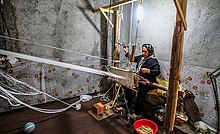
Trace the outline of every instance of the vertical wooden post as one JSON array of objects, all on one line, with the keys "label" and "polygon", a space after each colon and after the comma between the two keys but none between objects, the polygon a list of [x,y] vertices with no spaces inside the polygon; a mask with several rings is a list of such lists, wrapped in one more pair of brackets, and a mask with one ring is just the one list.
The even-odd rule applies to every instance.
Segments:
[{"label": "vertical wooden post", "polygon": [[130,58],[130,62],[134,62],[135,55],[136,49],[136,45],[133,45],[132,48],[132,52]]},{"label": "vertical wooden post", "polygon": [[[118,63],[120,56],[120,44],[119,46],[120,38],[120,28],[121,20],[121,16],[118,10],[115,10],[114,13],[115,18],[113,19],[115,19],[114,22],[114,34],[113,36],[114,40],[113,44],[114,42],[113,58],[113,63],[114,67],[118,67],[119,69],[119,61]],[[116,98],[117,97],[117,93],[120,88],[117,87],[119,86],[116,82],[113,90],[113,98]]]},{"label": "vertical wooden post", "polygon": [[[164,127],[167,132],[167,133],[171,133],[173,131],[175,119],[177,103],[178,98],[178,94],[180,78],[181,70],[182,58],[182,54],[184,38],[184,28],[183,23],[180,18],[180,15],[177,11],[176,21],[176,25],[174,30],[172,46],[171,60],[170,67],[169,83],[168,92],[168,97],[166,105],[166,113],[165,118]],[[187,0],[179,0],[185,19],[186,17],[186,10]],[[175,1],[177,0],[173,0]]]},{"label": "vertical wooden post", "polygon": [[120,38],[120,28],[121,20],[121,16],[118,10],[115,10],[114,13],[115,17],[114,26],[114,46],[113,55],[114,65],[115,67],[119,67],[119,62],[116,61],[119,61],[120,53],[120,44],[119,46]]}]

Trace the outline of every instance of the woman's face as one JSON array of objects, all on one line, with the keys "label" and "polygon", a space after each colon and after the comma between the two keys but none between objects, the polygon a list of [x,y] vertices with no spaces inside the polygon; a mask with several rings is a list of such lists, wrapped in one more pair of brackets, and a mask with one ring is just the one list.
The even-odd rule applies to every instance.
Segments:
[{"label": "woman's face", "polygon": [[144,58],[147,58],[149,54],[147,48],[146,47],[142,47],[142,54]]}]

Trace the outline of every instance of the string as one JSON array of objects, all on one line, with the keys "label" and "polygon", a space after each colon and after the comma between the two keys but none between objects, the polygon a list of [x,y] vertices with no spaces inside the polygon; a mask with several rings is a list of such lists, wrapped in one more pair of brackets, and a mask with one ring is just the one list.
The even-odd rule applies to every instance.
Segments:
[{"label": "string", "polygon": [[74,51],[61,48],[59,48],[55,47],[42,44],[34,42],[30,42],[26,40],[14,38],[6,36],[0,35],[1,38],[3,38],[11,40],[15,40],[16,41],[28,43],[38,45],[38,46],[50,48],[63,51],[77,54],[90,57],[99,59],[113,62],[113,61],[117,62],[115,61],[120,62],[117,60],[113,60],[100,57],[91,55],[78,52]]}]

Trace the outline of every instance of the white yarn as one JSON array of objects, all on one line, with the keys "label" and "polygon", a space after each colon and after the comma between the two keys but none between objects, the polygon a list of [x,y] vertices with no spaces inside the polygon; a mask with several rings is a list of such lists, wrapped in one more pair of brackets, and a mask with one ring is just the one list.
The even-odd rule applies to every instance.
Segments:
[{"label": "white yarn", "polygon": [[101,75],[108,76],[121,79],[130,79],[128,78],[123,76],[117,75],[112,73],[99,70],[98,70],[91,68],[84,67],[70,64],[62,62],[60,62],[52,60],[41,58],[33,56],[31,56],[23,54],[12,52],[0,49],[0,54],[7,55],[14,57],[20,58],[33,61],[38,62],[44,63],[45,64],[49,64],[62,67],[67,68],[71,68],[71,69],[85,72]]},{"label": "white yarn", "polygon": [[26,86],[30,89],[31,89],[37,92],[36,94],[43,94],[58,101],[63,103],[67,105],[71,105],[70,104],[65,102],[61,100],[46,93],[38,90],[33,87],[30,85],[26,83],[20,81],[16,79],[9,75],[5,74],[4,73],[0,71],[0,75],[1,75],[7,79],[12,82],[18,83]]},{"label": "white yarn", "polygon": [[[22,93],[18,91],[14,90],[15,92],[8,90],[4,89],[1,85],[0,87],[0,91],[1,91],[7,96],[0,95],[1,98],[8,100],[9,103],[13,106],[18,106],[21,104],[34,110],[45,113],[57,113],[62,112],[72,107],[76,108],[77,110],[81,109],[81,105],[80,103],[81,101],[84,102],[88,101],[92,99],[92,96],[86,95],[84,95],[80,96],[80,100],[76,101],[75,103],[69,104],[50,95],[44,92],[38,90],[26,83],[19,81],[11,76],[0,71],[0,75],[1,75],[9,81],[15,85],[18,83],[24,85],[29,88],[37,92],[35,93]],[[3,50],[0,50],[0,54],[7,55],[9,55],[13,57],[23,58],[24,59],[42,63],[49,64],[62,67],[69,68],[81,71],[92,73],[101,75],[115,77],[113,78],[128,79],[127,77],[117,75],[110,72],[107,72],[99,70],[74,65],[65,63],[36,57],[7,51]],[[43,94],[67,105],[68,105],[68,107],[60,109],[46,109],[34,107],[27,104],[21,101],[11,94],[20,95],[36,95]],[[111,87],[103,96],[102,98],[105,97],[106,93],[111,89]],[[11,100],[17,103],[18,104],[13,104],[11,101]],[[104,100],[107,101],[106,97]],[[11,89],[13,88],[8,88]]]},{"label": "white yarn", "polygon": [[[46,113],[56,113],[63,112],[67,110],[73,106],[80,103],[82,100],[82,99],[79,100],[73,103],[67,107],[66,108],[56,109],[49,109],[39,108],[32,106],[29,105],[21,101],[12,95],[8,92],[6,91],[8,90],[6,90],[0,86],[0,90],[7,94],[7,95],[15,101],[18,102],[18,103],[30,108],[39,112]],[[2,97],[5,98],[7,97]]]},{"label": "white yarn", "polygon": [[[62,109],[57,109],[59,110],[55,109],[51,110],[52,109],[43,109],[34,107],[27,104],[26,104],[15,97],[10,93],[14,93],[16,92],[14,92],[7,90],[0,86],[0,91],[2,91],[6,96],[1,95],[0,97],[4,98],[4,99],[8,100],[9,103],[13,106],[19,106],[21,104],[30,108],[37,111],[45,113],[53,113],[62,112],[73,106],[75,109],[74,105],[80,102],[81,100],[76,102],[72,104],[69,104],[50,95],[40,91],[27,84],[23,82],[21,82],[16,79],[15,79],[9,75],[5,74],[2,74],[4,73],[0,71],[0,75],[1,75],[7,79],[8,80],[12,82],[14,81],[16,83],[22,84],[39,93],[35,93],[37,94],[45,94],[45,95],[50,97],[67,105],[70,105],[66,108]],[[16,104],[16,105],[10,102],[12,101],[9,100],[12,100],[18,103],[20,104]],[[22,93],[20,93],[15,93],[18,95]],[[7,96],[9,97],[6,97]]]},{"label": "white yarn", "polygon": [[[31,94],[27,93],[15,92],[5,89],[1,86],[0,87],[0,91],[6,96],[0,95],[3,99],[5,99],[13,106],[18,106],[23,105],[39,112],[46,113],[57,113],[62,112],[72,107],[76,108],[76,110],[80,110],[81,109],[81,105],[80,102],[86,102],[92,99],[92,96],[88,95],[81,95],[79,100],[74,103],[70,104],[63,101],[48,94],[44,92],[38,90],[26,83],[20,81],[7,74],[5,74],[1,71],[0,70],[0,75],[5,78],[9,81],[15,84],[20,84],[24,85],[30,89],[31,89],[37,92],[38,93],[33,93]],[[68,107],[59,109],[48,109],[38,108],[27,104],[19,100],[19,99],[12,95],[12,94],[19,95],[34,95],[45,94],[45,95],[54,99],[67,105],[68,105]],[[13,101],[17,103],[18,104],[14,104],[10,101]],[[7,88],[12,89],[8,85]],[[0,83],[0,84],[4,84],[2,83]],[[5,84],[4,86],[6,86]]]},{"label": "white yarn", "polygon": [[86,102],[92,99],[92,96],[88,95],[81,95],[80,98],[82,101],[82,102]]}]

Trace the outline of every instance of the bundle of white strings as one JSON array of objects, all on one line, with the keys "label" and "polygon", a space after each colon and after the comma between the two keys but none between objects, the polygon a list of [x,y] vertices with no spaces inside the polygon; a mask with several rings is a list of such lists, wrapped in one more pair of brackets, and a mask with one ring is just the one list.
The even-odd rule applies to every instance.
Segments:
[{"label": "bundle of white strings", "polygon": [[[23,105],[39,112],[46,113],[58,113],[63,112],[67,110],[72,107],[77,109],[76,110],[82,109],[81,108],[81,103],[80,105],[81,100],[83,102],[89,101],[92,97],[88,95],[81,95],[79,100],[71,104],[65,102],[46,93],[38,90],[26,83],[20,81],[16,79],[11,76],[4,73],[0,71],[0,75],[7,80],[13,83],[14,84],[21,84],[35,91],[35,93],[23,93],[16,90],[12,91],[11,91],[0,86],[0,91],[2,92],[2,96],[0,93],[0,97],[7,100],[12,106],[16,106]],[[43,94],[56,100],[66,105],[68,105],[67,107],[58,109],[50,109],[38,108],[27,104],[23,102],[14,96],[15,95],[40,95],[38,94]],[[11,89],[13,89],[8,86],[7,88]],[[1,84],[3,85],[2,81]],[[13,100],[13,104],[12,102]]]}]

